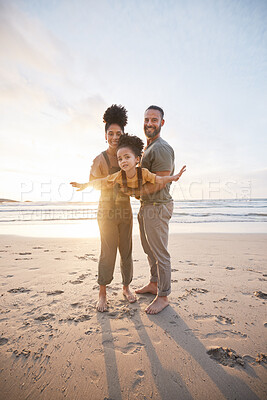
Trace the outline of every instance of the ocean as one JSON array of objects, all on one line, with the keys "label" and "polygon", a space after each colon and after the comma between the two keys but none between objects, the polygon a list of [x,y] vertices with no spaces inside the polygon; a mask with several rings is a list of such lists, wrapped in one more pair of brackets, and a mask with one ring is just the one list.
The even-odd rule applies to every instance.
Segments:
[{"label": "ocean", "polygon": [[[174,210],[170,225],[171,232],[230,232],[267,233],[267,199],[236,199],[234,200],[204,200],[174,201]],[[71,225],[70,233],[66,236],[79,236],[79,225],[85,227],[81,230],[81,236],[87,236],[85,226],[98,237],[98,232],[96,220],[98,203],[48,202],[4,202],[0,204],[0,234],[24,234],[33,230],[29,227],[34,227],[34,235],[40,231],[41,237],[44,231],[56,231],[56,226],[62,228],[58,230],[64,232],[64,225]],[[131,199],[134,218],[135,225],[140,204],[137,200]]]}]

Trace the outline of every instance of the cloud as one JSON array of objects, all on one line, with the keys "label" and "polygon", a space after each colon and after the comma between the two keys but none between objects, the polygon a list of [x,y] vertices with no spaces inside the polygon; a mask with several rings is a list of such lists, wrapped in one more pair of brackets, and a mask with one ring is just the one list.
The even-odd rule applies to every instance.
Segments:
[{"label": "cloud", "polygon": [[13,3],[2,1],[0,3],[0,81],[1,85],[0,94],[0,100],[2,105],[11,106],[20,110],[41,109],[48,105],[53,97],[54,87],[64,86],[67,75],[65,67],[67,59],[70,65],[72,58],[63,43],[50,33],[48,29],[36,18],[27,14],[21,10]]},{"label": "cloud", "polygon": [[2,58],[8,63],[14,62],[21,67],[26,66],[47,73],[59,73],[63,71],[58,66],[58,60],[60,57],[61,50],[57,41],[41,23],[39,20],[29,16],[11,3],[3,2],[0,3],[0,42]]}]

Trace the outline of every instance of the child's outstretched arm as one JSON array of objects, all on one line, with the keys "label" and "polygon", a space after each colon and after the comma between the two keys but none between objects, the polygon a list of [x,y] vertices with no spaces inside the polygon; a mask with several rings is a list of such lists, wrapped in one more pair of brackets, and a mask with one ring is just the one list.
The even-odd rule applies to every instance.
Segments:
[{"label": "child's outstretched arm", "polygon": [[102,190],[100,189],[104,186],[107,187],[108,185],[107,180],[106,176],[105,178],[95,179],[86,183],[84,183],[70,182],[71,186],[77,188],[77,191],[81,191],[85,189],[89,186],[91,186],[95,189],[97,189]]},{"label": "child's outstretched arm", "polygon": [[155,183],[160,183],[165,184],[174,181],[178,181],[181,176],[186,170],[186,166],[184,165],[178,174],[171,176],[162,176],[156,175]]}]

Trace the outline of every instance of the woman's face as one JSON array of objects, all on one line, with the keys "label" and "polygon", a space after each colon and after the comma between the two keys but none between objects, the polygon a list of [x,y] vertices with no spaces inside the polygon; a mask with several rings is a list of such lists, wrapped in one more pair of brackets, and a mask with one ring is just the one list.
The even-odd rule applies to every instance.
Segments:
[{"label": "woman's face", "polygon": [[109,147],[113,148],[117,148],[119,139],[123,132],[121,128],[118,124],[111,124],[108,129],[106,133],[105,132],[105,137],[109,145]]}]

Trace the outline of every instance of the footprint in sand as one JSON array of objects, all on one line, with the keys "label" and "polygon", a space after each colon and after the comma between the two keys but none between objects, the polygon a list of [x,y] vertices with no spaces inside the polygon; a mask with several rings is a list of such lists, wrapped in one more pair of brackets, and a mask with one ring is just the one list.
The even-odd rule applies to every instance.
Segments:
[{"label": "footprint in sand", "polygon": [[142,379],[144,376],[144,372],[141,370],[137,370],[139,371],[136,371],[137,378],[134,381],[132,385],[132,389],[134,390],[142,381]]},{"label": "footprint in sand", "polygon": [[95,330],[92,328],[89,329],[89,330],[84,333],[87,335],[89,335],[93,333],[100,333],[100,330],[101,329],[97,328]]},{"label": "footprint in sand", "polygon": [[65,292],[61,290],[56,290],[54,291],[47,292],[48,297],[50,295],[59,295]]},{"label": "footprint in sand", "polygon": [[81,260],[90,260],[96,262],[98,262],[98,259],[94,256],[96,255],[92,254],[88,253],[88,254],[83,255],[85,256],[79,256],[75,255],[75,257]]},{"label": "footprint in sand", "polygon": [[263,299],[267,299],[267,294],[261,291],[255,291],[254,294],[256,297]]},{"label": "footprint in sand", "polygon": [[185,291],[186,293],[181,296],[178,296],[179,301],[180,300],[183,300],[187,298],[187,297],[191,295],[195,297],[196,297],[197,293],[204,294],[208,293],[209,291],[207,289],[199,288],[194,288],[190,289],[185,289]]},{"label": "footprint in sand", "polygon": [[22,356],[26,358],[28,358],[29,357],[31,352],[30,350],[23,349],[19,352],[17,349],[13,351],[13,355],[14,353],[16,357],[18,357]]},{"label": "footprint in sand", "polygon": [[15,288],[8,290],[8,292],[13,293],[27,293],[31,291],[30,289],[26,289],[22,287],[18,287],[20,288]]},{"label": "footprint in sand", "polygon": [[234,324],[234,320],[231,318],[220,315],[204,314],[205,315],[193,314],[194,319],[197,320],[213,319],[216,322],[222,325],[230,324],[232,325]]},{"label": "footprint in sand", "polygon": [[89,274],[88,272],[87,274],[83,274],[78,277],[75,281],[69,281],[70,283],[75,284],[79,284],[83,283],[83,281]]},{"label": "footprint in sand", "polygon": [[208,333],[204,335],[201,335],[201,338],[206,339],[220,339],[229,337],[229,335],[231,336],[238,337],[241,339],[245,339],[247,338],[247,334],[243,334],[243,333],[237,331],[225,330],[223,331],[219,331]]},{"label": "footprint in sand", "polygon": [[142,350],[142,349],[145,345],[143,343],[137,342],[130,342],[125,346],[119,346],[118,343],[113,340],[107,339],[102,342],[103,347],[106,348],[111,348],[111,349],[115,348],[115,350],[120,352],[124,354],[134,354]]},{"label": "footprint in sand", "polygon": [[89,320],[93,317],[92,316],[87,314],[82,314],[84,315],[81,315],[75,318],[74,321],[74,322],[78,323],[80,322],[84,322]]},{"label": "footprint in sand", "polygon": [[214,316],[217,318],[216,322],[217,322],[224,325],[227,324],[234,324],[234,322],[232,318],[227,317],[220,315],[216,315],[218,316]]},{"label": "footprint in sand", "polygon": [[83,280],[78,280],[78,279],[74,281],[70,281],[68,282],[74,285],[80,284],[83,283]]},{"label": "footprint in sand", "polygon": [[1,346],[6,344],[7,342],[8,344],[8,339],[4,337],[1,337],[0,340],[0,344]]},{"label": "footprint in sand", "polygon": [[70,304],[71,306],[75,308],[78,307],[82,306],[82,303],[78,302]]},{"label": "footprint in sand", "polygon": [[39,321],[43,321],[48,320],[54,317],[55,314],[51,313],[46,313],[42,314],[42,315],[35,318],[34,319]]},{"label": "footprint in sand", "polygon": [[[137,308],[132,308],[127,304],[128,305],[124,305],[121,307],[117,307],[116,310],[108,312],[107,315],[112,318],[121,319],[125,317],[127,317],[132,318],[137,310]],[[120,301],[124,303],[124,300]]]},{"label": "footprint in sand", "polygon": [[228,366],[233,368],[234,367],[239,365],[243,367],[245,366],[245,362],[243,358],[236,353],[233,349],[229,348],[217,347],[218,348],[213,348],[207,351],[207,354],[211,356],[210,357],[218,362],[223,365]]}]

